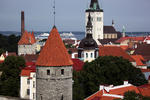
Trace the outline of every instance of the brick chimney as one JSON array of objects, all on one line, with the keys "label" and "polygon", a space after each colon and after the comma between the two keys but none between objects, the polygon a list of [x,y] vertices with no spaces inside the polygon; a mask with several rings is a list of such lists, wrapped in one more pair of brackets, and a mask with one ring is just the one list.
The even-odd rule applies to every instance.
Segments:
[{"label": "brick chimney", "polygon": [[25,29],[24,30],[25,26],[25,22],[24,19],[25,21],[24,16],[24,11],[21,11],[21,37],[22,35],[23,34]]}]

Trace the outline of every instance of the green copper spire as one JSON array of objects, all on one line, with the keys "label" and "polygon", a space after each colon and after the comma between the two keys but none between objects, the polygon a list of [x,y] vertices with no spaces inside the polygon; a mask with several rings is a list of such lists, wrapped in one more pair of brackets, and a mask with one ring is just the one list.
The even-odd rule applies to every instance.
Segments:
[{"label": "green copper spire", "polygon": [[96,10],[100,10],[100,9],[99,5],[98,0],[91,0],[90,9]]}]

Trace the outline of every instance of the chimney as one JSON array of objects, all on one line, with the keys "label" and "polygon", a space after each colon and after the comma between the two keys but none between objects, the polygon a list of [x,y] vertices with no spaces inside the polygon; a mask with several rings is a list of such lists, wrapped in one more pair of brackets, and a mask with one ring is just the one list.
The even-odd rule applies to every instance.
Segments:
[{"label": "chimney", "polygon": [[99,90],[103,90],[104,89],[104,85],[100,85],[99,88]]},{"label": "chimney", "polygon": [[8,55],[8,51],[7,50],[5,54],[7,58]]},{"label": "chimney", "polygon": [[25,26],[25,22],[24,19],[25,21],[24,16],[24,11],[21,11],[21,37],[23,35],[25,28],[24,30]]},{"label": "chimney", "polygon": [[124,85],[128,85],[128,81],[126,81],[128,80],[124,81]]}]

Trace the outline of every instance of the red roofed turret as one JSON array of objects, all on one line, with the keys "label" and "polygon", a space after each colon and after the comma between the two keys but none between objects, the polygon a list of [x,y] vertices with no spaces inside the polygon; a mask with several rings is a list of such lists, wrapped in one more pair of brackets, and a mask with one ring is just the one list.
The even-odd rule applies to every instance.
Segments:
[{"label": "red roofed turret", "polygon": [[50,34],[45,44],[45,45],[40,53],[40,54],[37,60],[36,65],[39,66],[68,66],[73,65],[73,63],[67,51],[67,50],[64,45],[63,41],[62,41],[60,36],[56,27],[54,26],[50,33]]},{"label": "red roofed turret", "polygon": [[18,45],[27,45],[34,44],[36,42],[35,39],[33,32],[32,35],[30,31],[29,34],[25,29],[25,31],[21,37],[21,38],[18,43]]},{"label": "red roofed turret", "polygon": [[35,35],[34,37],[34,32],[32,30],[32,37],[34,42],[36,42]]}]

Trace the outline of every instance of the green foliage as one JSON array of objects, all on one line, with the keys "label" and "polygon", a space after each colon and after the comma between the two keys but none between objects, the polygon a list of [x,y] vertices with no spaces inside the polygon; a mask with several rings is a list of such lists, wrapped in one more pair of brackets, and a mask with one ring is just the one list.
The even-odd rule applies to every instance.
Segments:
[{"label": "green foliage", "polygon": [[[103,57],[99,57],[93,61],[89,63],[90,62],[87,62],[84,64],[83,71],[79,72],[76,72],[76,73],[78,77],[75,77],[74,75],[74,79],[75,83],[74,86],[80,86],[81,87],[77,90],[79,91],[75,91],[75,94],[79,94],[77,93],[82,90],[79,89],[83,89],[84,92],[83,96],[84,98],[89,96],[99,90],[99,85],[101,84],[105,84],[112,85],[110,84],[117,85],[122,85],[124,80],[128,80],[129,82],[130,83],[137,86],[147,83],[146,79],[145,78],[140,69],[135,68],[129,61],[122,58],[122,57],[105,56]],[[78,100],[77,99],[74,99],[74,100]],[[82,99],[78,99],[79,100],[81,100]],[[75,88],[77,87],[73,87]]]},{"label": "green foliage", "polygon": [[1,47],[0,49],[0,55],[5,52]]},{"label": "green foliage", "polygon": [[[135,92],[136,91],[129,91],[124,93],[124,98],[122,100],[150,100],[150,97],[144,96]],[[116,100],[120,100],[122,99],[113,99]]]},{"label": "green foliage", "polygon": [[13,96],[19,96],[20,79],[20,75],[19,77],[22,68],[25,67],[25,60],[21,57],[9,56],[5,59],[4,63],[1,64],[3,74],[2,72],[2,75],[0,81],[0,95]]},{"label": "green foliage", "polygon": [[17,48],[18,44],[17,44],[20,39],[20,36],[11,35],[9,36],[5,36],[1,34],[0,35],[0,48],[1,48],[5,51],[13,52],[17,52]]}]

